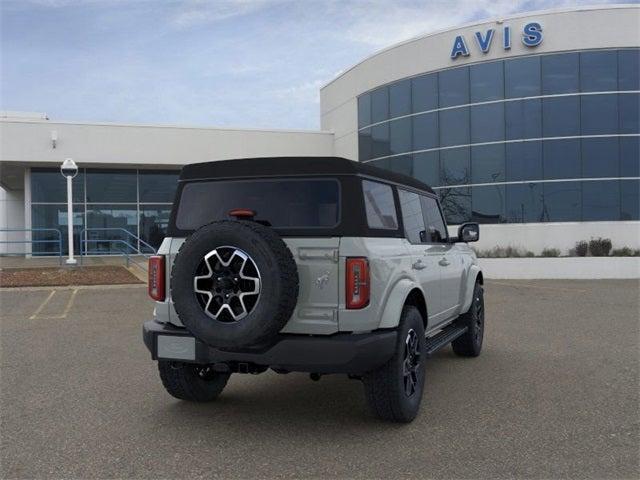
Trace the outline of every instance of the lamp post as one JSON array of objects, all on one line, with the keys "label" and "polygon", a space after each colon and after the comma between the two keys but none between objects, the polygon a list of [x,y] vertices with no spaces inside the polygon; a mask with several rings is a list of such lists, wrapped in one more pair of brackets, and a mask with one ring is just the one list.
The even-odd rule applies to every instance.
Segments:
[{"label": "lamp post", "polygon": [[78,174],[78,168],[72,158],[65,159],[60,168],[62,175],[66,178],[67,186],[67,206],[68,240],[69,256],[65,263],[69,265],[74,265],[78,262],[74,257],[73,232],[73,212],[72,179]]}]

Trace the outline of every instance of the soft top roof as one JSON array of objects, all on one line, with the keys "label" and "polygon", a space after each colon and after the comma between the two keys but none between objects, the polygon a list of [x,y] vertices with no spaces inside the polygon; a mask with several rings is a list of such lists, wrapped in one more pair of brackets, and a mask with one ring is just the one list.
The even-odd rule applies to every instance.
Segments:
[{"label": "soft top roof", "polygon": [[432,189],[424,183],[405,175],[392,172],[358,162],[339,157],[269,157],[265,158],[249,158],[190,164],[183,167],[180,176],[180,181],[232,178],[257,178],[287,176],[335,175],[365,175],[390,182],[408,186],[433,193]]}]

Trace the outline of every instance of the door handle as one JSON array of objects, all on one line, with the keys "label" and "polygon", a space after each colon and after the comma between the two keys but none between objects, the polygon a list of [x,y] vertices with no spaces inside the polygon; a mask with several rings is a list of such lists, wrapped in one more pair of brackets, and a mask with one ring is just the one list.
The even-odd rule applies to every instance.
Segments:
[{"label": "door handle", "polygon": [[412,264],[412,268],[416,270],[421,270],[426,268],[426,265],[421,261],[423,260],[419,259],[417,261]]},{"label": "door handle", "polygon": [[450,263],[447,259],[443,257],[439,262],[438,262],[440,266],[446,266],[450,265]]}]

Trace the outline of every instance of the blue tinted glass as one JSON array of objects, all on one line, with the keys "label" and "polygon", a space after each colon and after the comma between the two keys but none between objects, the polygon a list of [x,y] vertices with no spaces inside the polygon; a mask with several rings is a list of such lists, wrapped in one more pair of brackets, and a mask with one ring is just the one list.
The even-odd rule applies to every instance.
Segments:
[{"label": "blue tinted glass", "polygon": [[430,110],[438,108],[438,76],[435,74],[424,75],[411,80],[412,90],[412,109],[414,113]]},{"label": "blue tinted glass", "polygon": [[411,84],[410,80],[404,80],[394,84],[389,87],[390,107],[390,117],[392,118],[409,114],[411,113]]},{"label": "blue tinted glass", "polygon": [[620,116],[620,133],[627,134],[636,134],[640,133],[639,117],[640,115],[640,95],[636,94],[619,94]]},{"label": "blue tinted glass", "polygon": [[542,103],[540,99],[533,99],[531,100],[525,100],[506,102],[505,109],[506,139],[539,138],[542,136]]},{"label": "blue tinted glass", "polygon": [[578,178],[581,176],[580,139],[566,139],[564,140],[551,140],[543,142],[543,173],[545,179]]},{"label": "blue tinted glass", "polygon": [[460,188],[440,189],[437,192],[439,196],[443,214],[448,225],[460,224],[469,221],[471,217],[471,189],[467,187]]},{"label": "blue tinted glass", "polygon": [[620,220],[620,198],[619,181],[585,181],[582,186],[582,199],[583,203],[582,216],[582,221],[593,221],[616,220]]},{"label": "blue tinted glass", "polygon": [[583,135],[602,134],[612,134],[618,132],[618,99],[616,94],[611,94],[607,95],[586,95],[581,97],[581,129]]},{"label": "blue tinted glass", "polygon": [[582,139],[582,176],[585,178],[614,177],[619,177],[619,152],[618,137],[609,137],[607,138],[586,138]]},{"label": "blue tinted glass", "polygon": [[636,177],[640,176],[640,137],[620,137],[620,175],[623,177]]},{"label": "blue tinted glass", "polygon": [[179,172],[175,171],[141,171],[139,173],[139,194],[141,203],[169,203],[173,202],[177,185]]},{"label": "blue tinted glass", "polygon": [[544,221],[554,222],[569,221],[581,221],[581,182],[547,182],[543,184],[544,192]]},{"label": "blue tinted glass", "polygon": [[374,166],[381,169],[390,170],[390,159],[386,158],[388,159],[374,160],[366,163],[369,165]]},{"label": "blue tinted glass", "polygon": [[390,155],[389,132],[389,123],[382,124],[371,127],[372,149],[372,158]]},{"label": "blue tinted glass", "polygon": [[[171,206],[163,205],[153,205],[149,204],[140,207],[140,223],[139,227],[141,239],[153,247],[157,249],[160,245],[166,234],[170,214],[171,210]],[[141,246],[144,252],[149,250],[142,245]]]},{"label": "blue tinted glass", "polygon": [[505,216],[505,185],[490,185],[492,186],[472,187],[472,211],[471,220],[480,223],[500,223],[504,222]]},{"label": "blue tinted glass", "polygon": [[[33,232],[31,237],[33,241],[32,246],[32,253],[36,255],[41,254],[51,255],[53,254],[58,255],[61,248],[63,256],[68,254],[68,238],[67,233],[68,225],[67,208],[66,204],[52,205],[34,204],[31,208],[31,216],[32,228],[37,229],[43,228],[50,229],[57,229],[59,233],[52,231]],[[84,204],[73,204],[73,215],[74,249],[77,255],[80,253],[80,245],[79,241],[81,232],[84,227]],[[9,253],[17,253],[24,244],[5,244],[5,247]],[[17,238],[8,238],[8,240],[17,240]],[[61,174],[57,173],[62,179]]]},{"label": "blue tinted glass", "polygon": [[499,103],[483,105],[478,105],[471,107],[471,143],[478,143],[504,140],[505,134],[504,107],[504,103]]},{"label": "blue tinted glass", "polygon": [[469,108],[466,107],[449,110],[439,111],[440,141],[440,147],[448,146],[470,144],[469,129]]},{"label": "blue tinted glass", "polygon": [[621,220],[640,220],[640,181],[636,180],[620,180],[621,196]]},{"label": "blue tinted glass", "polygon": [[371,92],[371,122],[375,123],[389,119],[389,98],[388,87],[381,87]]},{"label": "blue tinted glass", "polygon": [[469,71],[468,67],[462,67],[443,71],[439,73],[439,108],[469,103]]},{"label": "blue tinted glass", "polygon": [[413,127],[413,150],[419,150],[437,148],[439,145],[438,115],[437,111],[431,113],[417,115],[412,117]]},{"label": "blue tinted glass", "polygon": [[470,179],[470,152],[468,147],[459,148],[444,150],[440,151],[441,176],[440,185],[461,185],[468,184]]},{"label": "blue tinted glass", "polygon": [[616,91],[618,74],[617,71],[617,51],[593,51],[591,52],[584,52],[580,53],[580,71],[581,91],[585,92],[596,91]]},{"label": "blue tinted glass", "polygon": [[402,156],[393,157],[389,159],[389,164],[388,169],[394,172],[399,173],[410,176],[413,176],[413,160],[411,155],[404,155]]},{"label": "blue tinted glass", "polygon": [[366,160],[372,158],[372,149],[371,128],[367,128],[360,131],[358,135],[358,156],[359,160]]},{"label": "blue tinted glass", "polygon": [[89,170],[87,172],[87,202],[137,202],[137,176],[135,170]]},{"label": "blue tinted glass", "polygon": [[497,62],[481,63],[470,67],[470,93],[471,103],[501,99],[504,98],[504,81],[503,62],[499,61]]},{"label": "blue tinted glass", "polygon": [[505,68],[505,98],[516,98],[540,95],[541,90],[540,81],[540,57],[529,57],[518,59],[505,61],[504,70]]},{"label": "blue tinted glass", "polygon": [[580,101],[578,96],[573,97],[547,98],[543,99],[543,136],[547,137],[566,136],[576,136],[580,134]]},{"label": "blue tinted glass", "polygon": [[472,183],[492,183],[505,181],[505,144],[499,144],[497,145],[475,146],[471,148],[471,161]]},{"label": "blue tinted glass", "polygon": [[390,136],[390,146],[392,154],[402,153],[411,151],[412,147],[412,124],[410,116],[389,122]]},{"label": "blue tinted glass", "polygon": [[417,179],[431,186],[439,186],[440,184],[439,171],[440,173],[439,154],[438,150],[431,152],[419,153],[413,155],[413,176]]},{"label": "blue tinted glass", "polygon": [[546,95],[550,94],[571,93],[579,91],[579,55],[576,53],[564,54],[544,55],[541,59],[542,83],[542,93]]},{"label": "blue tinted glass", "polygon": [[[67,203],[66,177],[63,177],[59,169],[43,169],[31,168],[31,202],[58,203]],[[84,169],[79,169],[78,173],[72,181],[73,203],[84,202]]]},{"label": "blue tinted glass", "polygon": [[360,128],[365,126],[371,124],[371,98],[369,94],[362,94],[358,99],[358,127]]},{"label": "blue tinted glass", "polygon": [[92,205],[87,207],[87,228],[108,228],[108,231],[93,231],[88,233],[89,239],[97,240],[108,239],[111,241],[99,241],[89,242],[89,251],[95,254],[105,254],[116,253],[120,254],[123,250],[132,253],[134,249],[126,245],[126,243],[131,244],[131,236],[126,234],[125,230],[137,236],[138,221],[137,204],[130,205]]},{"label": "blue tinted glass", "polygon": [[542,169],[542,141],[536,141],[534,142],[527,142],[509,143],[505,145],[506,153],[506,181],[538,180],[543,178]]},{"label": "blue tinted glass", "polygon": [[618,76],[618,90],[640,90],[640,49],[634,49],[632,50],[620,50],[618,53]]},{"label": "blue tinted glass", "polygon": [[532,183],[526,184],[512,184],[506,186],[506,211],[507,221],[511,223],[527,223],[544,221],[543,204],[542,202],[543,190],[542,184]]}]

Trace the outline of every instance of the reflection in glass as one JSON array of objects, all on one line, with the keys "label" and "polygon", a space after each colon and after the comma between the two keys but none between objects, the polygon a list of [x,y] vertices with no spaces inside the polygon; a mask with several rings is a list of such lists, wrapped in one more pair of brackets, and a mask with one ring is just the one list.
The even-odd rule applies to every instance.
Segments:
[{"label": "reflection in glass", "polygon": [[367,160],[372,158],[372,149],[371,128],[367,128],[362,130],[358,133],[358,156],[360,161]]},{"label": "reflection in glass", "polygon": [[470,143],[469,128],[469,107],[439,111],[440,141],[440,147],[469,144]]},{"label": "reflection in glass", "polygon": [[605,95],[586,95],[581,97],[581,131],[582,135],[610,134],[614,134],[618,132],[618,95],[614,94],[609,94]]},{"label": "reflection in glass", "polygon": [[471,86],[470,99],[471,103],[486,101],[496,100],[504,98],[504,82],[503,61],[497,61],[472,65],[470,68],[470,88]]},{"label": "reflection in glass", "polygon": [[581,219],[581,182],[548,182],[543,184],[544,195],[543,200],[544,204],[543,221],[547,222],[578,221]]},{"label": "reflection in glass", "polygon": [[530,100],[513,101],[505,103],[505,108],[506,140],[514,139],[537,138],[542,137],[542,103],[541,99],[532,99]]},{"label": "reflection in glass", "polygon": [[371,128],[371,134],[372,156],[373,158],[382,156],[386,156],[390,154],[389,133],[389,123],[383,123],[385,124],[376,125]]},{"label": "reflection in glass", "polygon": [[470,151],[469,147],[458,148],[445,150],[440,151],[440,162],[441,168],[440,185],[462,185],[470,183]]},{"label": "reflection in glass", "polygon": [[398,189],[398,192],[402,215],[405,233],[409,242],[415,244],[422,243],[421,232],[426,232],[425,224],[421,206],[420,198],[416,193]]},{"label": "reflection in glass", "polygon": [[411,84],[410,80],[403,80],[393,84],[389,87],[390,109],[390,118],[407,115],[411,113]]},{"label": "reflection in glass", "polygon": [[472,179],[471,183],[492,183],[505,181],[505,144],[478,146],[471,147],[471,167]]},{"label": "reflection in glass", "polygon": [[640,90],[640,49],[618,50],[618,89],[623,91],[628,90]]},{"label": "reflection in glass", "polygon": [[620,176],[625,177],[640,177],[640,137],[620,137]]},{"label": "reflection in glass", "polygon": [[411,80],[412,98],[412,109],[413,113],[421,112],[438,108],[438,75],[435,73],[414,78]]},{"label": "reflection in glass", "polygon": [[578,178],[581,176],[580,145],[580,139],[563,139],[561,140],[548,140],[543,142],[543,171],[545,179]]},{"label": "reflection in glass", "polygon": [[504,103],[494,103],[496,104],[477,105],[471,107],[471,143],[478,143],[504,140],[505,136]]},{"label": "reflection in glass", "polygon": [[[32,229],[38,229],[42,228],[51,229],[57,229],[61,232],[59,236],[56,232],[32,232],[32,239],[37,241],[32,246],[32,253],[35,255],[46,255],[57,254],[59,249],[58,239],[61,238],[62,242],[62,255],[68,255],[68,243],[67,230],[68,226],[67,213],[67,206],[63,204],[55,205],[34,204],[31,208],[31,213]],[[84,205],[73,204],[74,250],[78,255],[80,251],[79,236],[84,224]],[[38,241],[47,241],[44,243],[39,243]],[[61,176],[59,172],[57,176]]]},{"label": "reflection in glass", "polygon": [[463,67],[439,72],[439,108],[465,104],[469,103],[469,71],[468,67]]},{"label": "reflection in glass", "polygon": [[516,98],[540,95],[541,90],[540,83],[540,57],[532,57],[509,60],[505,62],[505,94],[506,98]]},{"label": "reflection in glass", "polygon": [[381,87],[370,93],[371,101],[371,123],[375,123],[389,119],[389,104],[388,87]]},{"label": "reflection in glass", "polygon": [[506,185],[506,209],[507,221],[511,223],[526,223],[539,222],[543,221],[542,184],[531,183],[525,184],[514,184]]},{"label": "reflection in glass", "polygon": [[440,186],[440,176],[439,153],[437,150],[432,152],[427,152],[415,154],[413,156],[413,176],[419,180],[431,186]]},{"label": "reflection in glass", "polygon": [[[32,202],[56,203],[67,203],[66,178],[61,175],[60,169],[45,169],[31,168],[31,198]],[[84,203],[84,169],[79,169],[78,174],[72,179],[73,195],[73,203]]]},{"label": "reflection in glass", "polygon": [[471,217],[471,189],[468,187],[462,187],[458,188],[444,188],[437,191],[439,196],[444,216],[448,225],[454,225],[463,223],[469,221]]},{"label": "reflection in glass", "polygon": [[[119,254],[125,252],[132,253],[134,248],[138,248],[132,236],[126,234],[125,230],[137,236],[138,221],[136,205],[89,205],[87,208],[87,227],[90,228],[110,229],[108,230],[89,230],[87,234],[88,241],[88,250],[95,254]],[[101,241],[107,239],[111,241]]]},{"label": "reflection in glass", "polygon": [[388,169],[393,172],[411,176],[413,175],[413,164],[411,155],[404,155],[400,156],[389,158],[389,164]]},{"label": "reflection in glass", "polygon": [[410,117],[406,117],[389,122],[390,136],[390,154],[396,154],[411,151],[412,147],[412,120]]},{"label": "reflection in glass", "polygon": [[506,155],[506,181],[538,180],[543,178],[542,161],[542,141],[536,141],[534,142],[525,142],[509,143],[505,145]]},{"label": "reflection in glass", "polygon": [[438,112],[432,112],[432,113],[416,115],[412,118],[413,130],[413,150],[419,150],[435,148],[439,147],[438,132]]},{"label": "reflection in glass", "polygon": [[174,171],[139,171],[139,201],[143,203],[169,203],[173,202],[177,186],[178,176],[178,172]]},{"label": "reflection in glass", "polygon": [[582,176],[585,178],[610,177],[619,177],[619,152],[618,137],[607,137],[605,138],[583,138],[581,142],[582,146]]},{"label": "reflection in glass", "polygon": [[582,189],[582,221],[589,221],[620,220],[620,198],[619,181],[589,181],[583,182]]},{"label": "reflection in glass", "polygon": [[640,112],[640,94],[620,94],[619,96],[620,126],[619,133],[624,134],[636,134],[640,133],[640,124],[639,120]]},{"label": "reflection in glass", "polygon": [[472,187],[472,209],[471,220],[480,223],[503,223],[505,219],[505,185],[490,185],[488,186],[480,186]]},{"label": "reflection in glass", "polygon": [[563,54],[545,55],[541,57],[542,83],[542,95],[579,92],[579,56],[577,53]]},{"label": "reflection in glass", "polygon": [[358,127],[361,128],[371,124],[371,98],[369,94],[364,94],[358,97]]},{"label": "reflection in glass", "polygon": [[618,75],[617,70],[618,62],[617,53],[614,51],[593,51],[589,52],[580,52],[580,73],[581,91],[585,92],[602,91],[616,91],[618,84]]},{"label": "reflection in glass", "polygon": [[87,202],[97,203],[100,202],[137,202],[137,175],[135,170],[115,170],[97,169],[95,170],[87,170]]},{"label": "reflection in glass", "polygon": [[140,221],[139,230],[141,239],[157,249],[160,245],[166,234],[168,224],[171,210],[171,205],[143,205],[140,211]]},{"label": "reflection in glass", "polygon": [[620,180],[621,196],[621,220],[640,220],[640,181],[636,180]]},{"label": "reflection in glass", "polygon": [[570,97],[565,97],[547,98],[543,99],[543,137],[573,136],[580,135],[580,98],[575,95]]}]

